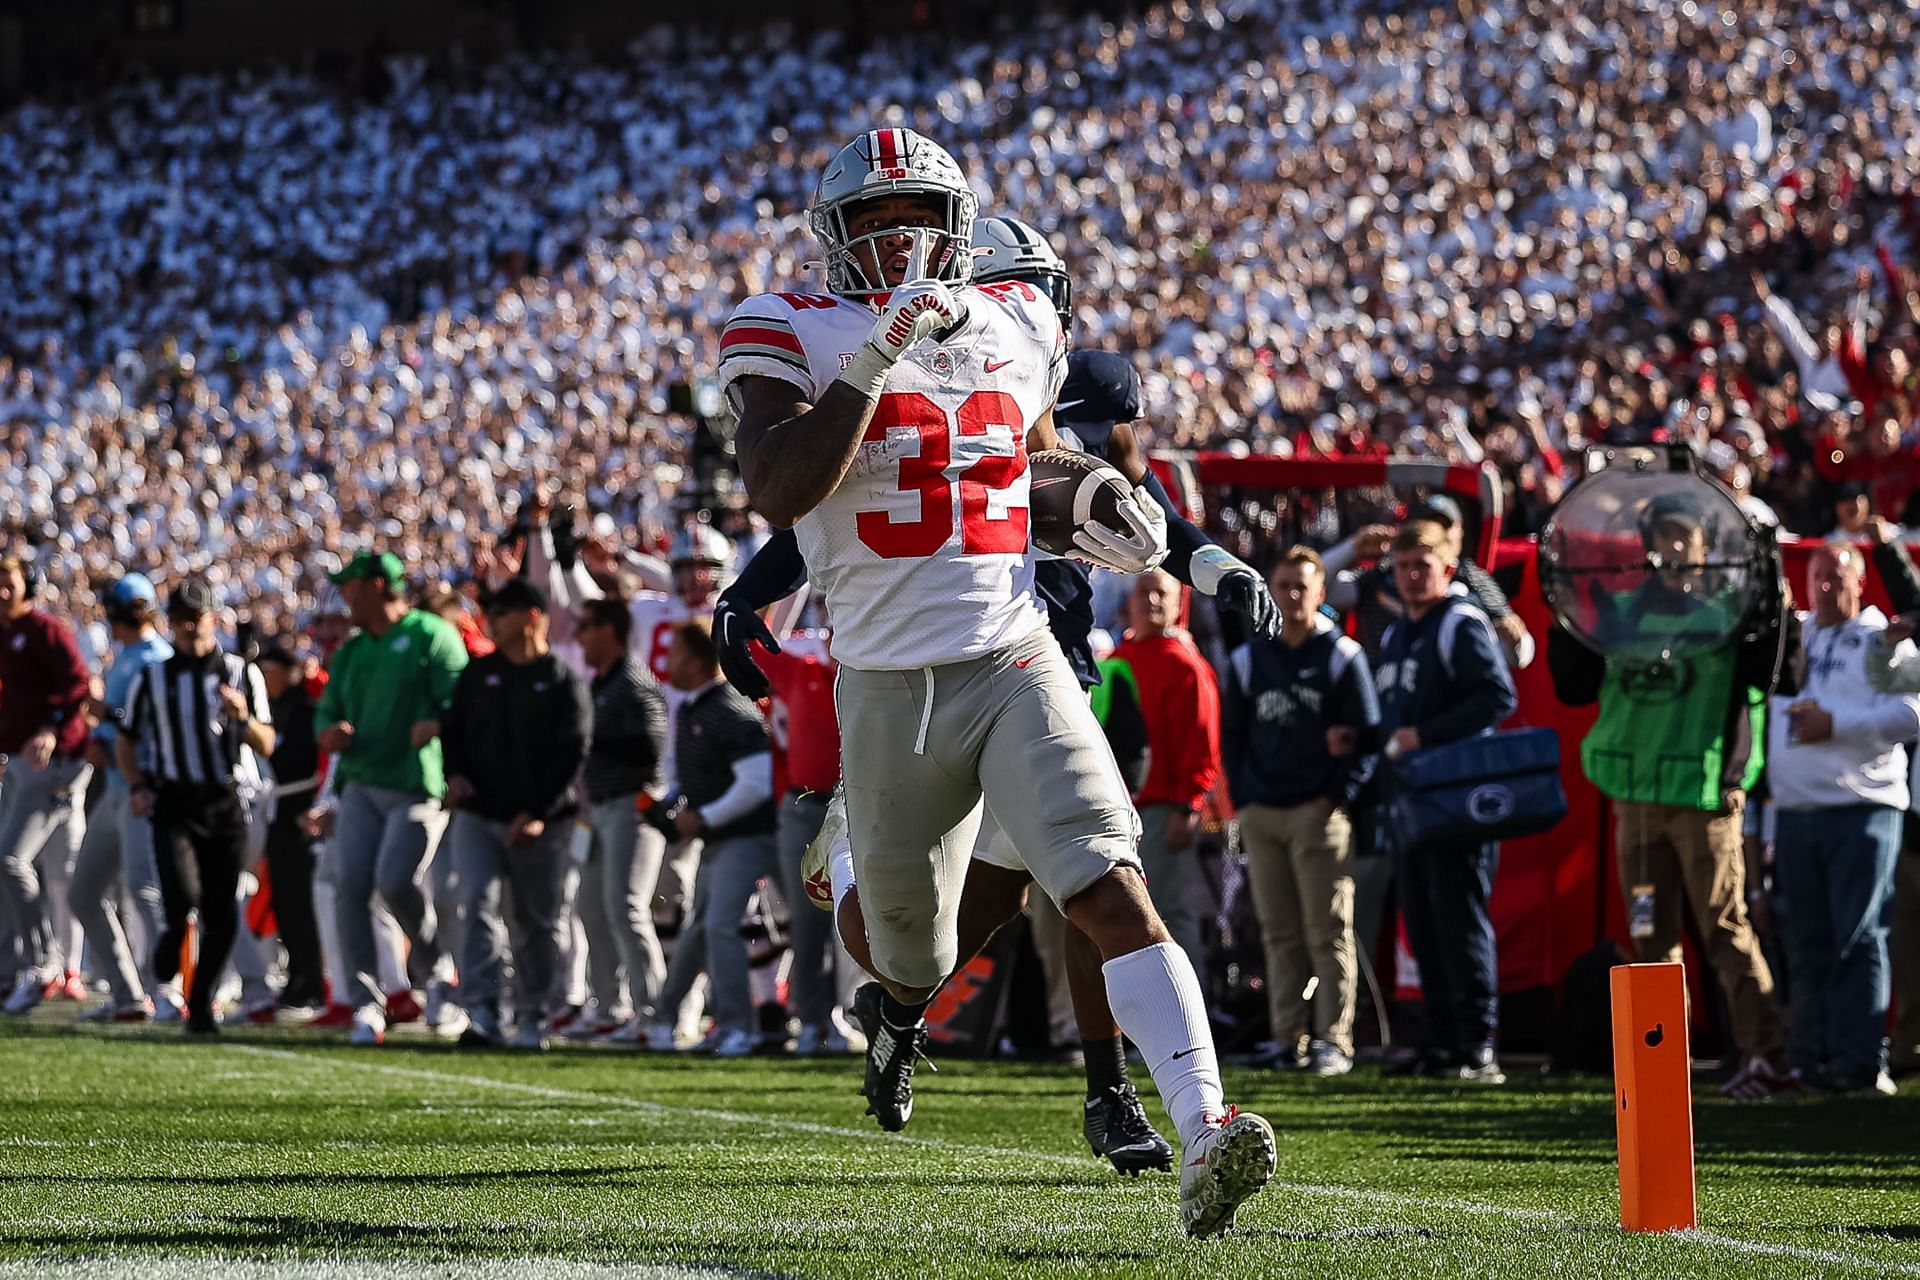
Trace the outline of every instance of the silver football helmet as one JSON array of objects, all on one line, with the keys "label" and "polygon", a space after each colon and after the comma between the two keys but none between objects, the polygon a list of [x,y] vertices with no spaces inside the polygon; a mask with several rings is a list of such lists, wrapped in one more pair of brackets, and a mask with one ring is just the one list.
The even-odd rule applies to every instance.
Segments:
[{"label": "silver football helmet", "polygon": [[981,217],[975,225],[972,275],[973,283],[984,284],[1010,279],[1023,281],[1041,290],[1049,298],[1061,320],[1064,332],[1071,330],[1072,285],[1064,262],[1038,230],[1018,219],[1002,215]]},{"label": "silver football helmet", "polygon": [[[909,128],[883,128],[868,131],[843,148],[831,161],[819,183],[809,215],[812,230],[825,251],[829,291],[842,296],[860,298],[886,293],[891,287],[885,279],[873,279],[877,256],[878,240],[902,232],[896,227],[853,238],[847,230],[851,209],[869,199],[898,195],[927,195],[945,200],[944,227],[938,231],[911,229],[928,277],[950,283],[967,283],[972,267],[971,239],[978,203],[960,167],[945,149]],[[860,251],[870,245],[875,249],[865,255]]]}]

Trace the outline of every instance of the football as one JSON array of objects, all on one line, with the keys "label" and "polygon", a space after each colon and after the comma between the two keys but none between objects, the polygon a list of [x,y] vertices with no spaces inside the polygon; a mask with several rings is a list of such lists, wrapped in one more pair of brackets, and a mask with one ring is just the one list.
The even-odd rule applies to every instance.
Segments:
[{"label": "football", "polygon": [[1061,557],[1080,554],[1074,542],[1074,532],[1091,519],[1116,530],[1126,527],[1119,513],[1119,503],[1132,497],[1133,487],[1115,467],[1091,455],[1068,449],[1048,449],[1031,454],[1031,511],[1030,540],[1034,546]]}]

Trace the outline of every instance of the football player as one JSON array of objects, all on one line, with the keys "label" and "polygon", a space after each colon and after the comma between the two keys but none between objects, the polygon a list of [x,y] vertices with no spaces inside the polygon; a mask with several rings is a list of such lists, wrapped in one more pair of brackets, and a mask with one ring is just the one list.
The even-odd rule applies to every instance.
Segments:
[{"label": "football player", "polygon": [[[1219,547],[1183,517],[1149,468],[1130,424],[1140,413],[1140,380],[1127,358],[1107,351],[1075,350],[1068,357],[1068,374],[1053,414],[1062,444],[1102,458],[1150,493],[1166,518],[1171,549],[1165,567],[1245,617],[1252,631],[1269,636],[1277,624],[1277,609],[1258,573]],[[1088,1079],[1082,1127],[1091,1147],[1125,1173],[1168,1167],[1172,1152],[1149,1122],[1130,1081],[1123,1047],[1106,998],[1099,953],[1077,927],[1066,931],[1069,984],[1081,1032]],[[807,571],[792,535],[784,532],[758,553],[716,607],[716,632],[730,680],[750,695],[761,697],[766,684],[748,645],[754,639],[778,653],[778,643],[753,612],[804,584]],[[1021,908],[1031,876],[1020,856],[987,813],[962,893],[959,919],[961,964],[972,958]],[[1046,294],[1067,332],[1071,323],[1072,286],[1064,264],[1037,230],[1011,217],[984,217],[975,224],[973,282],[1022,281]],[[1095,624],[1089,566],[1079,560],[1046,557],[1035,565],[1035,588],[1046,607],[1048,623],[1083,687],[1101,683],[1091,639]],[[903,1055],[896,1080],[888,1078],[885,1062],[870,1062],[870,1109],[888,1129],[902,1128],[911,1109],[912,1055]],[[856,887],[836,909],[851,953],[860,959],[865,946]],[[836,807],[810,861],[824,865],[846,830]]]},{"label": "football player", "polygon": [[[1020,280],[970,286],[975,197],[946,151],[906,128],[866,132],[831,160],[809,215],[825,253],[829,294],[761,294],[742,303],[723,331],[719,375],[739,418],[735,447],[752,503],[776,527],[790,528],[835,620],[845,792],[869,967],[884,987],[870,999],[869,1073],[900,1082],[921,1044],[924,1007],[959,962],[958,910],[985,799],[1040,886],[1099,949],[1113,1016],[1145,1056],[1184,1147],[1180,1208],[1190,1235],[1215,1235],[1231,1226],[1238,1206],[1270,1179],[1277,1155],[1271,1126],[1226,1106],[1198,979],[1154,912],[1138,867],[1136,818],[1111,753],[1035,593],[1028,535],[1028,450],[1060,446],[1051,411],[1066,375],[1065,333],[1045,294]],[[1165,556],[1164,527],[1142,491],[1119,506],[1121,528],[1099,530],[1101,564],[1136,573]]]}]

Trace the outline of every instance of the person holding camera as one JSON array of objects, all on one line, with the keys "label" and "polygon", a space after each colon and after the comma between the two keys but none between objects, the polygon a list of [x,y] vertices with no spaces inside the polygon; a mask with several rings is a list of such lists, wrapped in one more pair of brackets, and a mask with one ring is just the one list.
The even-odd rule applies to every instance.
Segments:
[{"label": "person holding camera", "polygon": [[166,605],[176,647],[172,656],[141,668],[128,690],[124,725],[114,744],[117,764],[128,785],[130,815],[151,818],[166,929],[155,942],[153,969],[157,980],[168,983],[177,975],[189,914],[199,913],[199,949],[188,999],[187,1032],[200,1036],[218,1033],[213,998],[236,937],[239,920],[237,893],[247,835],[241,780],[251,766],[245,751],[270,757],[276,741],[265,683],[257,667],[218,645],[218,620],[212,589],[201,579],[187,579],[174,588]]},{"label": "person holding camera", "polygon": [[[1402,527],[1391,542],[1396,587],[1407,612],[1384,636],[1377,675],[1380,704],[1379,738],[1388,759],[1486,733],[1514,711],[1518,702],[1505,654],[1485,613],[1453,583],[1457,562],[1446,529],[1436,522],[1418,519]],[[1405,1067],[1412,1074],[1499,1084],[1506,1080],[1494,1054],[1498,1025],[1498,976],[1495,938],[1489,907],[1499,852],[1497,843],[1405,847],[1396,840],[1395,873],[1409,942],[1419,968],[1427,1023],[1427,1047]],[[1342,755],[1373,746],[1359,729],[1340,727],[1329,731],[1329,745]]]},{"label": "person holding camera", "polygon": [[510,942],[516,980],[514,1047],[546,1049],[543,1006],[553,986],[562,942],[562,905],[575,819],[586,793],[582,782],[593,728],[593,705],[586,683],[550,649],[547,636],[549,602],[544,590],[525,578],[513,578],[489,595],[484,607],[496,652],[475,660],[461,673],[443,720],[448,802],[454,813],[448,839],[466,920],[459,994],[470,1023],[458,1042],[469,1047],[502,1044],[501,976]]},{"label": "person holding camera", "polygon": [[[1557,697],[1568,706],[1599,705],[1599,716],[1581,747],[1587,778],[1614,803],[1617,863],[1638,962],[1681,962],[1684,909],[1690,908],[1731,1013],[1733,1041],[1743,1059],[1722,1094],[1744,1100],[1763,1100],[1798,1087],[1783,1064],[1784,1028],[1773,999],[1774,981],[1749,917],[1743,822],[1747,794],[1763,774],[1765,697],[1778,688],[1793,626],[1783,584],[1775,583],[1759,607],[1759,625],[1725,640],[1677,652],[1655,663],[1596,653],[1557,625],[1548,635],[1547,655]],[[1708,545],[1705,517],[1691,494],[1665,493],[1647,501],[1636,523],[1652,571],[1639,587],[1623,596],[1597,596],[1602,629],[1623,638],[1720,636],[1744,602],[1716,589],[1706,568]]]}]

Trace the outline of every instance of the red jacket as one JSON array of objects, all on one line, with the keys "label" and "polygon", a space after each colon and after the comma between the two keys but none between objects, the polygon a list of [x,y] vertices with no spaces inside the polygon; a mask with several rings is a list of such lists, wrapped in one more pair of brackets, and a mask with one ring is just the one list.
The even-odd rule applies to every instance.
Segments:
[{"label": "red jacket", "polygon": [[1150,753],[1148,774],[1134,801],[1139,808],[1165,803],[1183,809],[1197,808],[1216,782],[1220,766],[1220,700],[1214,673],[1187,633],[1178,631],[1160,637],[1143,639],[1129,635],[1112,656],[1127,662],[1133,671],[1140,691]]},{"label": "red jacket", "polygon": [[13,624],[0,621],[0,753],[17,754],[29,738],[46,728],[56,732],[56,756],[77,757],[83,753],[89,730],[82,712],[90,692],[89,672],[70,626],[52,616],[35,609]]}]

